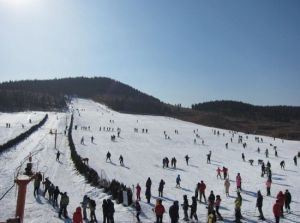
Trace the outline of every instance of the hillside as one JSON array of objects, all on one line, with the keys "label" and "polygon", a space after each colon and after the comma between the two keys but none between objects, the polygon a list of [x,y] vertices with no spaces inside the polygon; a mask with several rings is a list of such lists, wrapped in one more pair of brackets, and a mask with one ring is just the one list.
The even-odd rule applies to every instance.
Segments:
[{"label": "hillside", "polygon": [[[300,142],[268,137],[259,136],[263,141],[256,142],[254,135],[207,127],[164,116],[156,116],[119,113],[102,104],[87,99],[73,99],[69,105],[74,115],[74,127],[72,133],[77,152],[83,157],[89,158],[89,166],[95,169],[103,177],[109,180],[116,179],[131,187],[139,182],[141,189],[142,223],[154,222],[155,216],[152,210],[158,197],[158,185],[162,178],[165,182],[162,200],[167,211],[174,200],[178,200],[180,204],[184,203],[182,197],[186,194],[190,204],[197,183],[202,180],[207,184],[206,197],[212,191],[222,199],[220,212],[224,218],[224,222],[234,222],[234,203],[236,196],[236,175],[240,172],[242,179],[242,190],[241,194],[243,198],[242,211],[244,218],[243,222],[258,222],[258,214],[255,208],[257,191],[261,190],[264,199],[263,204],[263,211],[267,222],[274,222],[272,208],[278,192],[288,190],[292,193],[291,214],[285,213],[285,218],[280,222],[289,223],[299,222],[299,211],[300,205],[296,198],[300,195],[299,187],[299,166],[294,166],[293,157],[297,154]],[[33,171],[40,171],[64,192],[68,193],[70,200],[68,212],[71,216],[82,200],[83,196],[87,195],[97,202],[96,215],[98,220],[102,221],[102,204],[104,199],[112,198],[110,194],[103,193],[103,189],[93,187],[74,169],[66,134],[58,134],[57,141],[57,148],[61,153],[60,161],[56,161],[56,150],[54,146],[54,136],[48,133],[50,129],[57,129],[59,133],[63,132],[71,117],[71,113],[57,113],[49,112],[49,119],[42,128],[16,147],[0,155],[0,196],[13,185],[15,170],[23,163],[20,170],[24,170],[29,153],[33,156]],[[29,183],[26,197],[25,216],[25,222],[33,223],[38,222],[51,223],[70,222],[57,218],[58,208],[53,208],[48,199],[48,195],[33,197],[33,183]],[[16,198],[15,187],[0,202],[0,221],[14,216]],[[115,223],[131,223],[136,222],[134,208],[128,207],[115,203]],[[272,171],[272,179],[271,196],[266,196],[265,184],[267,176],[261,177],[261,167],[257,162],[258,158],[270,162]],[[216,168],[224,166],[228,168],[230,182],[229,197],[224,194],[224,180],[216,177]],[[207,214],[206,203],[197,202],[197,214],[200,222],[206,222]],[[145,184],[148,177],[152,180],[151,201],[148,205],[145,198]],[[163,169],[161,160],[165,157],[178,159],[176,168],[168,167]],[[22,116],[11,116],[7,118],[7,122],[22,122]],[[181,188],[176,188],[176,178],[179,173],[181,177]],[[111,141],[111,135],[117,135],[117,128],[121,129],[120,137],[116,137],[115,141]],[[206,162],[208,151],[212,151],[211,164]],[[247,143],[246,149],[238,141],[239,136],[243,137],[243,142]],[[179,208],[180,223],[183,223],[183,209]],[[111,161],[105,161],[107,150],[111,153]],[[281,169],[279,164],[282,159],[286,162],[285,169]],[[164,222],[171,222],[167,212],[164,216]],[[121,154],[124,158],[124,166],[120,165],[119,160]],[[188,166],[183,156],[187,154],[190,158]],[[265,149],[269,149],[269,157],[265,158]],[[253,167],[248,163],[249,158],[254,160]],[[278,158],[274,153],[274,146],[277,146]],[[241,157],[242,152],[246,157],[245,163]],[[261,147],[261,153],[257,152],[257,147]],[[1,129],[1,133],[5,133],[5,129]],[[228,150],[224,147],[228,142]],[[170,138],[164,136],[164,131]],[[90,141],[92,135],[95,141]],[[80,143],[83,136],[84,142]],[[41,185],[41,191],[45,190]]]},{"label": "hillside", "polygon": [[80,77],[76,78],[69,78],[49,80],[31,80],[4,82],[0,84],[0,111],[5,112],[30,110],[49,111],[63,111],[67,109],[67,104],[72,96],[76,96],[93,100],[102,103],[119,112],[139,114],[166,115],[180,119],[208,126],[234,130],[290,139],[300,139],[300,122],[299,107],[282,106],[271,106],[265,107],[246,104],[238,102],[223,101],[219,102],[210,102],[192,105],[192,109],[175,106],[161,102],[160,100],[120,82],[106,77],[99,77],[89,78]]}]

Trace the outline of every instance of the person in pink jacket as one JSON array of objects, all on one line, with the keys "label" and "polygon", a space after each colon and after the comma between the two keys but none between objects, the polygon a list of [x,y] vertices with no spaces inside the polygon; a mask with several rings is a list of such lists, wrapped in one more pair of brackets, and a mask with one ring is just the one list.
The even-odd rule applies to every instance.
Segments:
[{"label": "person in pink jacket", "polygon": [[242,190],[241,184],[242,182],[242,180],[239,172],[236,177],[236,182],[237,190],[240,191]]}]

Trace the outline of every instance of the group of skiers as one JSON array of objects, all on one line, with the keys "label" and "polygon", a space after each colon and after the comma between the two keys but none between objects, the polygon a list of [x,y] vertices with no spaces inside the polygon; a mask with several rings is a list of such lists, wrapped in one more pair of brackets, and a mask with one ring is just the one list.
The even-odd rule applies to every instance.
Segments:
[{"label": "group of skiers", "polygon": [[[163,168],[169,168],[169,161],[168,157],[164,157],[163,160]],[[175,157],[172,157],[171,162],[171,167],[176,169],[176,165],[177,161]]]}]

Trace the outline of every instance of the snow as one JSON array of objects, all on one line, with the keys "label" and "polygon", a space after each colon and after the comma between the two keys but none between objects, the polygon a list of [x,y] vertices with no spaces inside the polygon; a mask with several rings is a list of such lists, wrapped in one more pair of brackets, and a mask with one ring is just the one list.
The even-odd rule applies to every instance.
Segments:
[{"label": "snow", "polygon": [[[242,212],[245,218],[245,222],[257,222],[258,213],[255,209],[257,191],[261,190],[264,197],[263,211],[268,222],[274,222],[272,208],[277,193],[287,189],[291,192],[293,201],[291,207],[293,213],[287,214],[281,222],[300,222],[300,204],[295,200],[300,196],[299,183],[299,166],[294,166],[293,159],[300,149],[300,142],[277,139],[260,136],[264,143],[259,143],[254,140],[255,135],[248,135],[248,140],[243,132],[234,135],[233,143],[229,142],[232,135],[228,130],[215,129],[220,131],[220,136],[214,135],[212,128],[194,124],[167,117],[124,114],[116,112],[103,105],[84,99],[75,99],[70,105],[70,110],[74,110],[74,125],[78,126],[78,130],[73,130],[73,139],[78,153],[83,157],[89,158],[89,165],[100,173],[104,174],[110,180],[115,179],[131,187],[139,182],[142,188],[141,197],[142,214],[141,218],[142,222],[153,222],[155,218],[152,209],[158,196],[158,186],[161,179],[166,182],[164,190],[163,204],[167,211],[175,199],[181,204],[183,195],[187,194],[190,204],[197,183],[202,180],[207,184],[206,197],[212,189],[215,195],[220,194],[222,199],[220,212],[226,220],[234,220],[234,200],[236,196],[235,176],[239,172],[242,178],[242,194],[243,199]],[[66,191],[70,197],[69,216],[73,213],[82,200],[83,196],[87,194],[95,200],[97,204],[96,214],[98,219],[102,220],[102,200],[110,197],[101,190],[94,188],[87,184],[82,176],[78,174],[70,158],[70,150],[68,146],[67,138],[63,133],[66,125],[70,120],[70,113],[49,113],[49,119],[46,124],[25,141],[14,148],[0,155],[0,196],[13,184],[15,172],[21,162],[25,162],[20,169],[24,168],[29,153],[33,153],[34,170],[41,170],[54,184],[59,186],[62,192]],[[25,222],[62,222],[57,216],[56,211],[42,195],[36,200],[33,195],[33,182],[28,187],[28,192],[26,198]],[[16,197],[15,187],[0,202],[0,221],[14,216]],[[269,160],[272,166],[273,180],[270,197],[266,197],[265,183],[267,179],[260,176],[260,167],[257,163],[257,159],[263,159],[265,163]],[[136,222],[133,215],[134,211],[130,208],[115,204],[116,212],[115,216],[116,222]],[[216,170],[218,166],[228,168],[231,183],[230,192],[231,197],[226,197],[224,191],[224,181],[216,178]],[[162,169],[162,161],[163,157],[177,157],[177,169],[168,168]],[[152,191],[151,205],[147,204],[144,194],[146,181],[149,176],[152,181]],[[49,134],[50,129],[58,129],[57,147],[61,154],[61,162],[55,161],[54,135]],[[205,205],[199,203],[197,212],[200,222],[206,221],[207,210]],[[1,123],[12,122],[20,122],[24,119],[14,114],[6,114],[7,118],[3,121],[1,113]],[[238,135],[242,135],[248,146],[244,149],[238,142]],[[247,160],[254,159],[254,165],[250,166],[249,162],[243,162],[241,156],[242,151],[245,155]],[[117,135],[117,128],[121,129],[120,137],[116,137],[116,142],[111,142],[111,135]],[[206,154],[212,150],[211,164],[206,164]],[[175,188],[178,173],[181,177],[181,188]],[[10,136],[5,130],[1,130],[1,138],[5,140]],[[108,151],[112,154],[112,162],[106,162],[105,158]],[[278,166],[281,160],[285,160],[286,166],[285,171]],[[275,157],[273,148],[269,144],[276,145],[279,157]],[[191,157],[189,166],[186,165],[184,158],[187,154]],[[120,166],[118,158],[122,154],[124,158],[124,166]],[[264,152],[267,147],[270,153],[269,159],[265,158]],[[114,128],[114,132],[103,131],[103,127]],[[194,141],[195,137],[194,130],[200,135],[195,145]],[[164,217],[164,222],[170,222],[167,212]],[[164,138],[164,131],[170,136],[169,140]],[[89,127],[89,130],[81,130],[81,127]],[[142,129],[148,129],[148,133],[142,133]],[[261,154],[257,153],[257,147],[261,148]],[[180,219],[184,217],[180,207]],[[84,146],[79,142],[84,137]],[[224,147],[228,141],[229,149]],[[134,132],[134,128],[138,128],[138,133]],[[92,144],[91,135],[95,138]],[[176,129],[180,134],[174,134]]]}]

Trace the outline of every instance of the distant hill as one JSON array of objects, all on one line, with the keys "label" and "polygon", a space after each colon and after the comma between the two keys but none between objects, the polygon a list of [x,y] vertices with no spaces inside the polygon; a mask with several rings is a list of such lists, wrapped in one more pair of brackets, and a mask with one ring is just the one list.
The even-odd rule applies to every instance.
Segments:
[{"label": "distant hill", "polygon": [[300,107],[280,106],[255,106],[241,102],[227,101],[220,101],[201,103],[192,105],[192,109],[188,108],[184,108],[179,105],[176,106],[164,103],[158,99],[142,92],[118,81],[103,77],[97,77],[91,78],[79,77],[77,78],[68,78],[48,80],[35,80],[13,81],[0,83],[0,111],[5,112],[32,110],[55,111],[64,111],[67,107],[68,99],[73,96],[91,99],[104,104],[117,111],[129,113],[160,115],[165,115],[192,122],[209,126],[246,132],[285,138],[300,140]]}]

